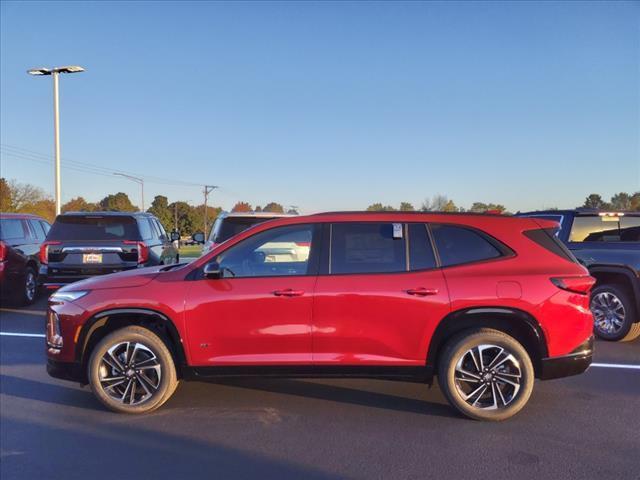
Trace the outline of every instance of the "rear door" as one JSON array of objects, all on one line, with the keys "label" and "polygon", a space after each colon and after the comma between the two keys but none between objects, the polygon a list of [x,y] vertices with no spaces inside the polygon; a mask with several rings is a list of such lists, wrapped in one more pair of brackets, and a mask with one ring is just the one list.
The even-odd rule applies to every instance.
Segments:
[{"label": "rear door", "polygon": [[325,255],[326,269],[318,278],[315,291],[313,324],[314,364],[329,365],[425,365],[428,342],[437,324],[449,311],[449,301],[446,283],[436,261],[425,224],[371,223],[333,223],[325,230],[329,248]]}]

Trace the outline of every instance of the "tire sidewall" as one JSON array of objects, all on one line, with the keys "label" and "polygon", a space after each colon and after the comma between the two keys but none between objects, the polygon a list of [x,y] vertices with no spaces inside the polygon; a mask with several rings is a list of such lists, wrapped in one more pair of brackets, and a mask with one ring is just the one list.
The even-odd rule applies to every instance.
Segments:
[{"label": "tire sidewall", "polygon": [[[152,411],[162,405],[174,391],[177,378],[173,357],[164,343],[159,337],[149,330],[141,327],[127,327],[115,331],[107,335],[96,345],[91,354],[87,368],[87,375],[91,389],[100,402],[108,408],[119,413],[143,413]],[[125,341],[131,341],[143,344],[155,354],[161,366],[162,375],[159,388],[150,399],[141,404],[135,405],[129,405],[118,402],[105,393],[99,381],[99,368],[102,357],[111,346]]]},{"label": "tire sidewall", "polygon": [[591,301],[597,294],[607,292],[617,297],[623,305],[625,310],[625,320],[623,326],[618,332],[611,334],[600,331],[596,325],[594,317],[594,333],[601,339],[609,341],[618,341],[624,338],[629,332],[633,323],[635,312],[634,306],[629,296],[624,289],[611,285],[602,285],[593,289],[591,293],[589,305],[591,309]]},{"label": "tire sidewall", "polygon": [[[466,416],[478,420],[500,421],[510,418],[519,412],[527,403],[531,395],[535,378],[535,372],[529,356],[523,346],[511,337],[501,332],[486,331],[459,336],[451,342],[440,363],[439,380],[446,397],[453,406]],[[463,353],[481,344],[490,344],[499,346],[506,349],[514,355],[519,362],[522,374],[520,390],[517,397],[509,406],[495,410],[484,410],[470,406],[459,393],[455,383],[455,366]]]},{"label": "tire sidewall", "polygon": [[[21,289],[18,293],[17,297],[20,304],[25,305],[30,305],[34,302],[37,297],[38,292],[37,279],[37,273],[33,267],[30,266],[25,269],[24,278],[23,283],[22,281]],[[30,274],[32,275],[35,283],[35,288],[32,299],[27,296],[27,285]]]}]

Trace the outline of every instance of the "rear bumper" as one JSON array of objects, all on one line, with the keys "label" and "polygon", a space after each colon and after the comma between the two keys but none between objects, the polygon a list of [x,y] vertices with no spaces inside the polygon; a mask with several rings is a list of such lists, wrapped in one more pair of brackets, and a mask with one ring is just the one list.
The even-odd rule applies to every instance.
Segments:
[{"label": "rear bumper", "polygon": [[594,346],[594,337],[590,336],[589,338],[568,355],[557,357],[544,358],[541,362],[541,370],[539,378],[543,380],[553,379],[581,374],[588,369],[592,362]]},{"label": "rear bumper", "polygon": [[38,278],[39,284],[46,289],[54,290],[66,285],[93,277],[135,269],[139,267],[138,263],[133,265],[113,266],[109,266],[108,268],[94,269],[88,273],[82,272],[82,269],[75,270],[66,268],[72,272],[64,273],[64,269],[57,267],[41,266]]},{"label": "rear bumper", "polygon": [[47,372],[51,377],[78,382],[84,384],[88,383],[86,377],[78,363],[73,363],[59,362],[48,358],[47,363]]}]

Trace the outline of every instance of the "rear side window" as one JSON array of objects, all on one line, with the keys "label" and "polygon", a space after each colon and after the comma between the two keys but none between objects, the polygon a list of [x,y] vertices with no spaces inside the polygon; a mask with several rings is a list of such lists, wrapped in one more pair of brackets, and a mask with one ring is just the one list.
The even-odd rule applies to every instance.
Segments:
[{"label": "rear side window", "polygon": [[476,231],[468,228],[449,225],[432,225],[431,227],[435,242],[441,260],[442,266],[450,266],[492,259],[502,256],[502,252],[488,239],[483,235]]},{"label": "rear side window", "polygon": [[523,232],[525,236],[540,246],[566,260],[573,262],[578,262],[575,258],[562,242],[557,237],[557,229],[553,228],[541,229],[531,230]]},{"label": "rear side window", "polygon": [[[330,273],[337,274],[377,273],[400,272],[406,271],[406,249],[403,235],[394,235],[394,223],[337,223],[331,225],[330,264]],[[400,223],[400,233],[403,227]]]},{"label": "rear side window", "polygon": [[94,240],[98,241],[103,240],[141,240],[135,218],[128,216],[93,216],[61,216],[57,218],[48,235],[48,240],[59,241],[89,241]]},{"label": "rear side window", "polygon": [[49,223],[42,221],[40,221],[40,223],[46,236],[49,232],[51,228],[51,226]]},{"label": "rear side window", "polygon": [[43,241],[46,235],[45,231],[44,231],[42,226],[42,222],[41,222],[37,220],[29,220],[29,223],[32,231],[35,235],[35,238],[39,241]]},{"label": "rear side window", "polygon": [[411,271],[435,268],[436,264],[435,256],[433,250],[429,237],[426,224],[409,224],[408,228],[409,236],[409,267]]},{"label": "rear side window", "polygon": [[151,225],[149,220],[145,218],[140,218],[138,221],[140,232],[141,238],[144,240],[149,240],[153,238],[154,237]]},{"label": "rear side window", "polygon": [[0,239],[5,240],[18,239],[22,239],[26,238],[26,234],[24,228],[22,220],[18,219],[0,219]]},{"label": "rear side window", "polygon": [[636,242],[640,241],[640,217],[622,216],[624,217],[592,216],[577,216],[574,220],[571,231],[569,241],[572,242]]}]

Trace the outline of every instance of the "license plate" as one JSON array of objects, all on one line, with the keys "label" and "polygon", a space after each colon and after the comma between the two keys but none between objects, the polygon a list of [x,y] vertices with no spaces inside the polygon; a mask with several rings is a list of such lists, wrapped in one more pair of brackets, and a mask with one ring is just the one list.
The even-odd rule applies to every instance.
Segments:
[{"label": "license plate", "polygon": [[87,254],[83,254],[83,263],[89,263],[91,264],[102,263],[103,259],[103,254],[89,253]]}]

